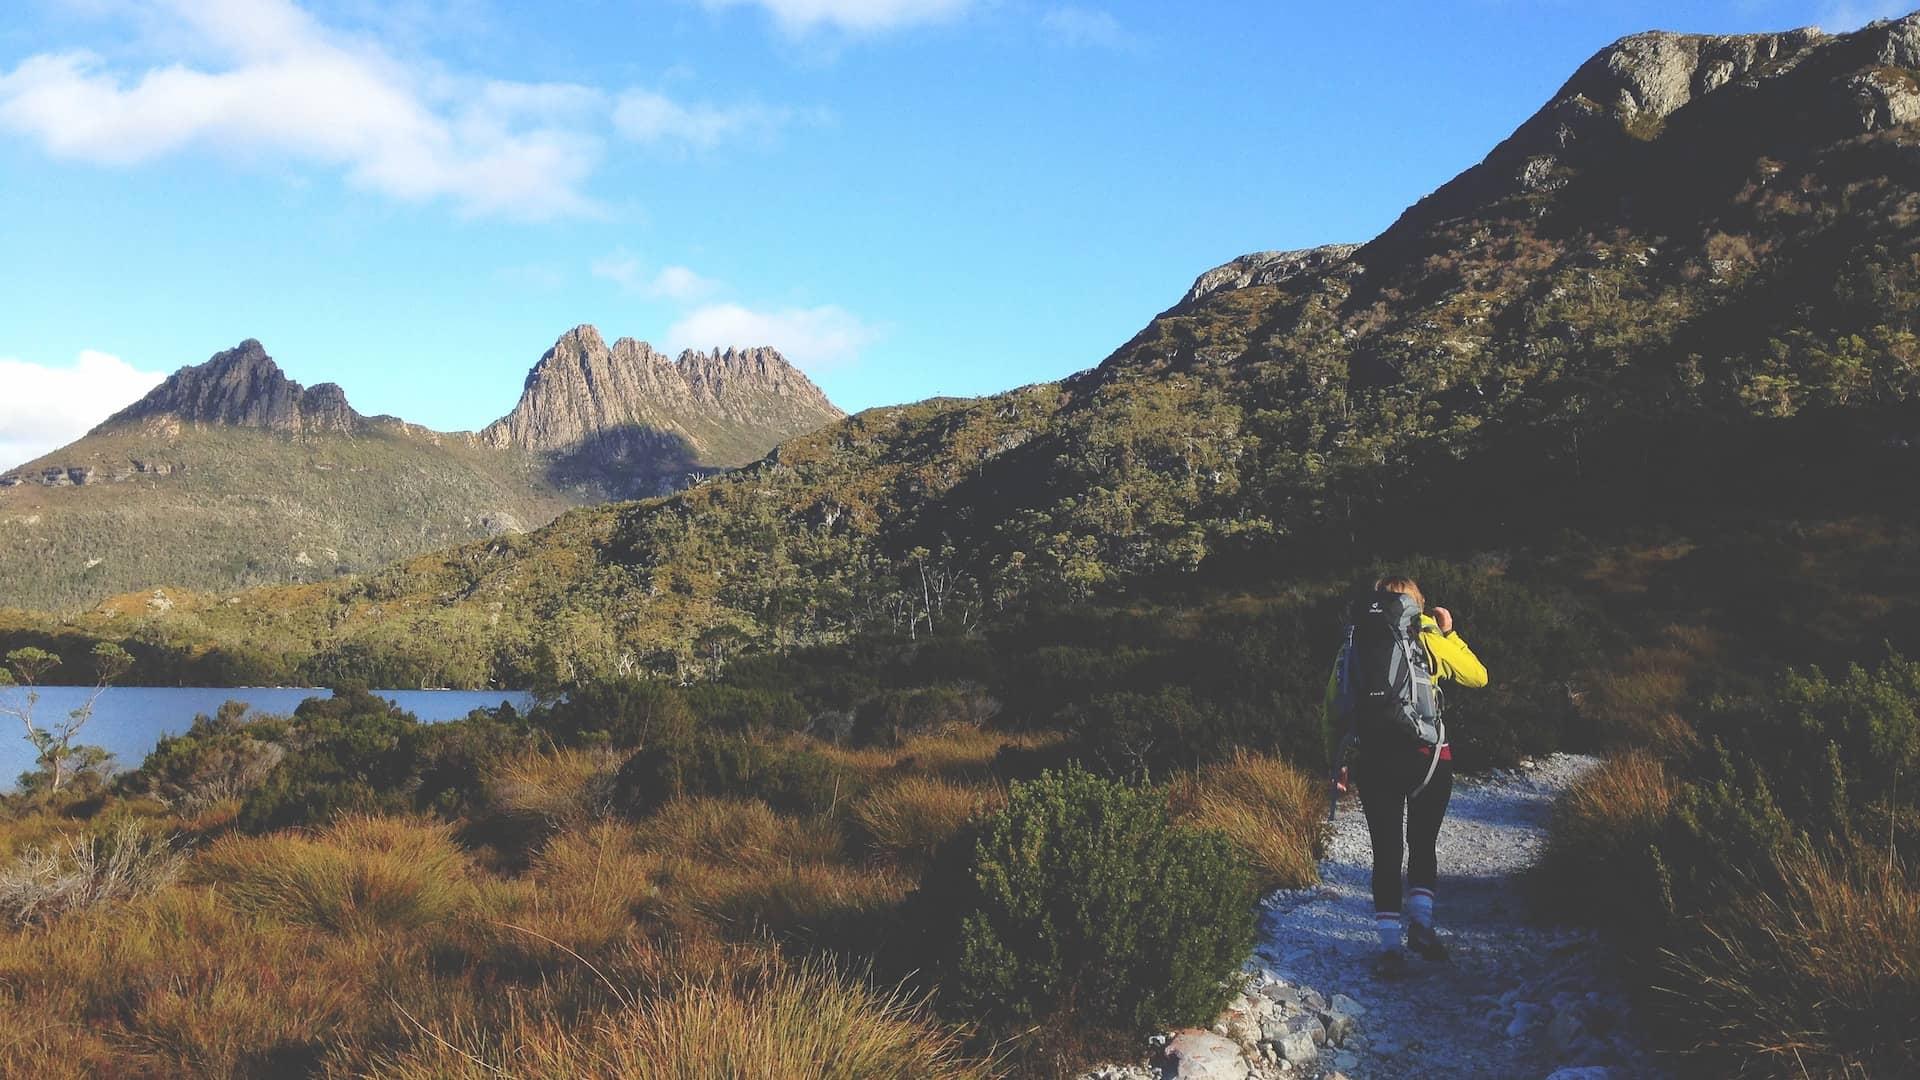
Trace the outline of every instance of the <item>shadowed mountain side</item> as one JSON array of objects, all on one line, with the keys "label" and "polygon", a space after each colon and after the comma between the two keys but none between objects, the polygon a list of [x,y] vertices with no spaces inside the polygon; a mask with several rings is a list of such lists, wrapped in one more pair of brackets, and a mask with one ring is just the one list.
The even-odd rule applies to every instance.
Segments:
[{"label": "shadowed mountain side", "polygon": [[546,477],[556,487],[578,490],[623,491],[637,497],[663,495],[724,470],[702,462],[699,452],[685,433],[635,423],[601,430],[571,446],[546,456]]}]

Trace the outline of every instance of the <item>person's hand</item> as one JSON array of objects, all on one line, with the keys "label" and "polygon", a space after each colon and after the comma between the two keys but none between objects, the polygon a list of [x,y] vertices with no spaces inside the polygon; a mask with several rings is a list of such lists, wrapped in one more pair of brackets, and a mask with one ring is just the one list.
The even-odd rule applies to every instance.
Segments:
[{"label": "person's hand", "polygon": [[1443,634],[1451,633],[1453,627],[1453,619],[1450,612],[1445,607],[1433,607],[1430,612],[1436,621],[1439,631]]},{"label": "person's hand", "polygon": [[1344,795],[1350,790],[1349,769],[1343,766],[1339,771],[1338,776],[1335,782],[1335,787],[1338,794]]}]

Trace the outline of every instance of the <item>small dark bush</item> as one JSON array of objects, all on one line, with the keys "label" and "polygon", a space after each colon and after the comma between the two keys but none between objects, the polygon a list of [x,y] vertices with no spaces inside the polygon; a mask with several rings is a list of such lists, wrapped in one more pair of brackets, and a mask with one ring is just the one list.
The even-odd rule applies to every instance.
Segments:
[{"label": "small dark bush", "polygon": [[289,753],[244,801],[237,824],[253,833],[327,820],[343,812],[400,812],[412,807],[412,791],[424,729],[411,714],[368,692],[355,690],[341,692],[330,698],[310,698],[297,708],[290,724]]},{"label": "small dark bush", "polygon": [[289,726],[283,717],[247,717],[247,705],[236,700],[224,703],[212,717],[197,716],[188,730],[178,736],[163,736],[137,769],[120,780],[119,788],[126,793],[151,795],[188,808],[246,794],[264,782],[285,755]]},{"label": "small dark bush", "polygon": [[1069,1016],[1088,1027],[1134,1031],[1207,1022],[1231,992],[1224,987],[1252,947],[1254,923],[1252,877],[1243,857],[1221,833],[1175,826],[1163,792],[1105,780],[1077,768],[1013,786],[1008,806],[944,848],[912,906],[929,943],[948,969],[944,982],[967,1013],[1002,1026]]},{"label": "small dark bush", "polygon": [[938,731],[956,725],[982,726],[998,715],[999,703],[978,686],[937,686],[906,690],[887,691],[862,702],[855,714],[852,740],[861,745],[897,745],[914,735]]},{"label": "small dark bush", "polygon": [[700,684],[683,691],[689,707],[707,729],[725,732],[763,734],[796,732],[805,729],[810,718],[807,709],[792,693],[759,688],[745,688],[721,684]]},{"label": "small dark bush", "polygon": [[684,692],[664,682],[648,679],[633,679],[586,684],[569,690],[565,699],[542,710],[534,721],[562,745],[602,743],[625,750],[645,746],[662,737],[683,739],[697,724]]},{"label": "small dark bush", "polygon": [[785,747],[742,735],[701,733],[682,739],[659,740],[630,757],[615,775],[613,801],[623,811],[640,817],[678,797],[707,795],[757,797],[777,810],[795,813],[818,813],[847,802],[859,794],[861,785],[857,774],[813,749]]}]

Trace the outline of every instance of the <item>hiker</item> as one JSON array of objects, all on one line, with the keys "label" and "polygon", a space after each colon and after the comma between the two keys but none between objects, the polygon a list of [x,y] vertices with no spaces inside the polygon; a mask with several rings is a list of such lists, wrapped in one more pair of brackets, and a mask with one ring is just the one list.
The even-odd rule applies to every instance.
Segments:
[{"label": "hiker", "polygon": [[[1450,611],[1436,606],[1429,612],[1417,582],[1402,576],[1377,580],[1373,593],[1354,602],[1344,646],[1327,688],[1323,713],[1334,772],[1333,800],[1347,789],[1346,753],[1358,744],[1352,773],[1367,821],[1373,854],[1372,888],[1380,953],[1375,965],[1382,975],[1402,974],[1408,966],[1404,948],[1430,960],[1444,960],[1446,951],[1433,927],[1438,835],[1452,789],[1452,753],[1446,739],[1437,682],[1446,679],[1466,687],[1485,687],[1488,671],[1456,631]],[[1403,938],[1402,867],[1403,831],[1407,871]]]}]

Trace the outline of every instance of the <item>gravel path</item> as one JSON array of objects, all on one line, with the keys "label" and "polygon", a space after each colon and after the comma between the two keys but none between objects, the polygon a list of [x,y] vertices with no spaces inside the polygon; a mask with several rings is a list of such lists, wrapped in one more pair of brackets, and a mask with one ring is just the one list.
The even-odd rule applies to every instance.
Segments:
[{"label": "gravel path", "polygon": [[1587,930],[1543,925],[1530,916],[1516,876],[1539,856],[1553,800],[1598,760],[1559,754],[1513,771],[1457,781],[1439,841],[1440,878],[1435,920],[1452,956],[1438,965],[1412,957],[1412,974],[1394,981],[1373,976],[1370,963],[1377,950],[1370,890],[1371,856],[1364,818],[1355,800],[1342,803],[1316,888],[1275,892],[1263,903],[1258,959],[1284,980],[1351,997],[1366,1008],[1358,1036],[1325,1063],[1358,1080],[1409,1076],[1547,1077],[1562,1069],[1561,1080],[1666,1076],[1647,1055],[1610,952]]}]

